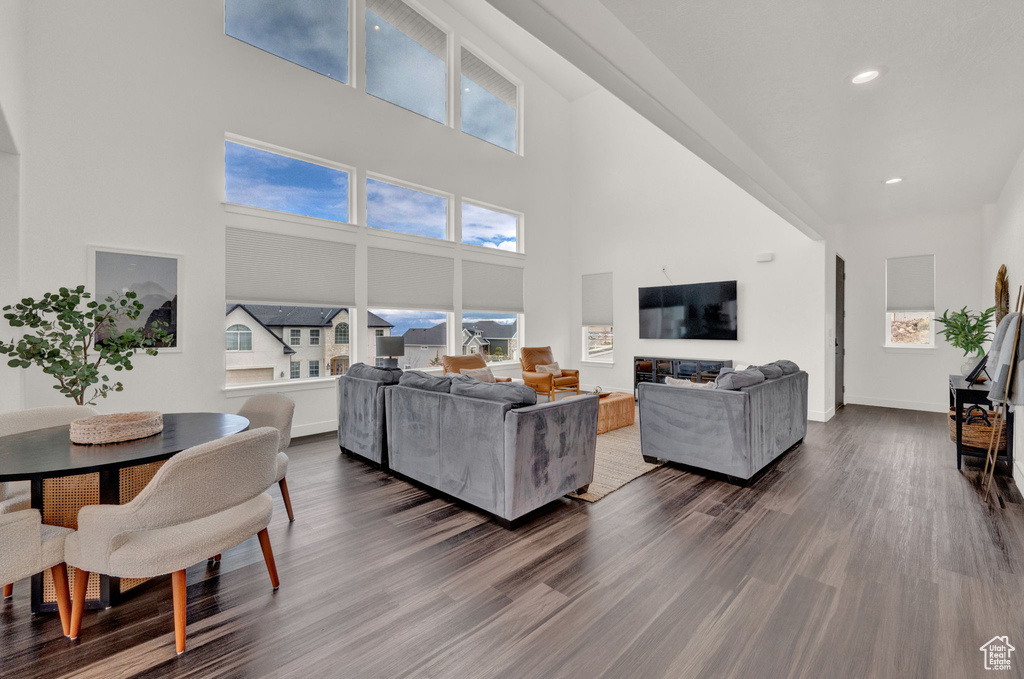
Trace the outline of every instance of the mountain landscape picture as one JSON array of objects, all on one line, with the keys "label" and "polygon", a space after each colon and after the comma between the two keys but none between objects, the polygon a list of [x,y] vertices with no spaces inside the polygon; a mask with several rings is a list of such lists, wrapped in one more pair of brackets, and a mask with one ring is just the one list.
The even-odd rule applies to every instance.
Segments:
[{"label": "mountain landscape picture", "polygon": [[104,251],[95,251],[95,299],[102,301],[108,296],[114,297],[129,291],[135,292],[138,300],[143,303],[144,308],[138,319],[119,329],[142,328],[146,334],[152,329],[154,324],[172,336],[169,342],[159,342],[156,346],[169,347],[178,347],[177,323],[178,309],[178,260],[173,257],[165,257]]}]

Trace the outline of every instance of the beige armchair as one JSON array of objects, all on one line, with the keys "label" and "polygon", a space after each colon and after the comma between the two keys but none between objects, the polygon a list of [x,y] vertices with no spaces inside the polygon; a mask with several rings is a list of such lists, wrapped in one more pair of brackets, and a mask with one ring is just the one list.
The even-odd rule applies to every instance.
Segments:
[{"label": "beige armchair", "polygon": [[295,404],[291,399],[279,394],[268,394],[250,397],[243,405],[239,415],[247,418],[250,422],[249,429],[255,429],[268,426],[277,429],[280,435],[280,447],[277,457],[277,467],[276,480],[280,489],[289,521],[294,521],[294,517],[286,477],[289,459],[284,451],[289,447]]},{"label": "beige armchair", "polygon": [[124,505],[88,505],[78,513],[78,531],[66,538],[65,562],[75,567],[70,632],[71,639],[79,637],[89,573],[96,572],[123,578],[149,578],[171,573],[176,647],[179,654],[185,650],[186,606],[186,568],[258,534],[274,590],[279,584],[267,529],[272,514],[273,500],[265,491],[274,482],[280,437],[277,429],[266,427],[234,435],[180,452],[167,461],[135,499]]},{"label": "beige armchair", "polygon": [[[460,374],[463,369],[476,369],[488,367],[484,358],[478,354],[467,354],[469,355],[451,356],[446,355],[442,356],[442,362],[443,370],[445,374],[451,373]],[[505,377],[495,377],[495,382],[511,382],[511,378]]]},{"label": "beige armchair", "polygon": [[30,509],[0,515],[0,581],[13,582],[30,576],[47,569],[51,569],[64,636],[68,636],[70,627],[70,602],[64,557],[65,537],[72,533],[71,529],[41,524],[41,516],[38,510]]},{"label": "beige armchair", "polygon": [[536,371],[536,365],[548,365],[555,362],[550,347],[523,347],[520,352],[520,359],[522,367],[524,383],[534,389],[539,393],[545,393],[553,402],[557,391],[573,391],[579,395],[579,370],[561,369],[561,376],[555,378],[554,374]]},{"label": "beige armchair", "polygon": [[[0,437],[12,435],[34,430],[70,424],[73,420],[96,415],[98,411],[86,406],[54,406],[52,407],[41,407],[0,414]],[[22,482],[0,482],[0,514],[30,509],[30,485],[28,481]],[[13,595],[13,583],[10,582],[3,587],[3,596],[7,598]]]}]

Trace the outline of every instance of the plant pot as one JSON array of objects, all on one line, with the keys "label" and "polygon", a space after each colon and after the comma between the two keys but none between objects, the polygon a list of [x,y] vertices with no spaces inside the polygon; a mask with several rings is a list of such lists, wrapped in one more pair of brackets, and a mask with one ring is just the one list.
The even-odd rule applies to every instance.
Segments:
[{"label": "plant pot", "polygon": [[968,376],[972,372],[979,362],[984,356],[984,354],[978,354],[978,355],[966,358],[964,362],[960,367],[961,373],[964,377]]}]

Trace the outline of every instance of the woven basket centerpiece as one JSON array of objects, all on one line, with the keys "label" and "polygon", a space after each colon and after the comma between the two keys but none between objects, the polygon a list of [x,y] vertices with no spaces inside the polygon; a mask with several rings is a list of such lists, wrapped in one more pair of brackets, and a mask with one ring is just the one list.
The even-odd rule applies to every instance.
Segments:
[{"label": "woven basket centerpiece", "polygon": [[70,426],[70,438],[73,443],[84,445],[92,445],[122,442],[144,438],[160,433],[163,428],[162,414],[157,411],[136,412],[94,416],[73,421]]}]

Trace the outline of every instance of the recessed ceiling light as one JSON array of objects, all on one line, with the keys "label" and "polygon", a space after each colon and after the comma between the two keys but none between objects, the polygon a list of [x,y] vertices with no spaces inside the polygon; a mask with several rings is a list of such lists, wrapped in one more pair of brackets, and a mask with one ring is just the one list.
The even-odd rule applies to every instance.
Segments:
[{"label": "recessed ceiling light", "polygon": [[380,26],[379,25],[375,25],[374,28],[374,30],[380,30]]},{"label": "recessed ceiling light", "polygon": [[871,81],[879,77],[881,74],[880,70],[875,69],[871,69],[859,73],[853,76],[850,80],[853,84],[863,84]]},{"label": "recessed ceiling light", "polygon": [[893,177],[883,181],[882,183],[888,185],[894,185],[902,182],[905,179],[902,177]]}]

